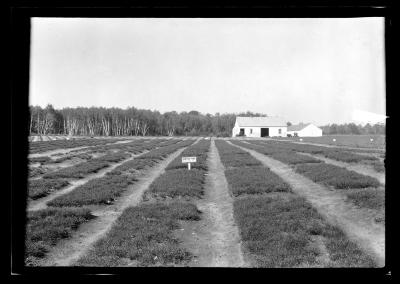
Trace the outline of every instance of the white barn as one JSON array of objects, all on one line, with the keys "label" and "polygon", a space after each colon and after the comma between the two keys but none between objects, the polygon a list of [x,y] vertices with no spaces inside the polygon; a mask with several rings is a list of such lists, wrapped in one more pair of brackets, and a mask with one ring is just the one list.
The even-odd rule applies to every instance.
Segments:
[{"label": "white barn", "polygon": [[317,137],[322,136],[322,129],[318,127],[313,124],[309,123],[310,124],[300,124],[296,125],[288,126],[287,130],[287,134],[292,136],[305,137]]},{"label": "white barn", "polygon": [[234,126],[232,130],[232,137],[238,136],[255,137],[270,137],[274,136],[281,137],[286,137],[287,133],[287,125],[286,121],[282,118],[278,117],[236,117],[236,121]]}]

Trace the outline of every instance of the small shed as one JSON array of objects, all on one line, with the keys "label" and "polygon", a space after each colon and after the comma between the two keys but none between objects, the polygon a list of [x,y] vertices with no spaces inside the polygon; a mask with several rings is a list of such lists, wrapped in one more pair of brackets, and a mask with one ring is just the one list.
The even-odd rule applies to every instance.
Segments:
[{"label": "small shed", "polygon": [[287,131],[287,135],[302,137],[318,137],[322,136],[322,129],[314,125],[314,124],[309,123],[307,124],[300,124],[296,125],[288,126]]},{"label": "small shed", "polygon": [[272,136],[281,137],[286,137],[287,127],[286,121],[282,118],[278,117],[236,117],[236,121],[234,126],[232,130],[232,137],[240,136],[253,137],[274,137]]}]

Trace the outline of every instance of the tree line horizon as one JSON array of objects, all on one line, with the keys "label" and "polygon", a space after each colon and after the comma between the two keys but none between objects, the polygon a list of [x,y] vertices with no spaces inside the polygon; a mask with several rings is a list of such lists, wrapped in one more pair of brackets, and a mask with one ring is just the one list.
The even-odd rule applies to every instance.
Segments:
[{"label": "tree line horizon", "polygon": [[[97,136],[207,136],[230,137],[237,116],[269,116],[266,114],[253,112],[227,113],[203,114],[198,111],[194,110],[188,112],[184,111],[180,112],[172,111],[161,113],[156,110],[139,109],[134,107],[129,107],[125,109],[113,107],[109,108],[101,107],[82,107],[55,109],[50,103],[44,108],[37,106],[29,106],[29,135],[47,135],[51,134]],[[319,126],[325,135],[336,134],[352,134],[356,135],[369,134],[385,134],[385,124],[364,125],[351,123],[338,124],[334,123],[321,126]],[[287,126],[293,125],[289,120]]]}]

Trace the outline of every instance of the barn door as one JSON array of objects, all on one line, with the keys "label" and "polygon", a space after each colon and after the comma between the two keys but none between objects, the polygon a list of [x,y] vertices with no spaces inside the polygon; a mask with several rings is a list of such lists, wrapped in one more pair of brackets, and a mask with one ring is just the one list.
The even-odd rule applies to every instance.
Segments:
[{"label": "barn door", "polygon": [[261,128],[261,137],[268,137],[269,135],[269,128]]}]

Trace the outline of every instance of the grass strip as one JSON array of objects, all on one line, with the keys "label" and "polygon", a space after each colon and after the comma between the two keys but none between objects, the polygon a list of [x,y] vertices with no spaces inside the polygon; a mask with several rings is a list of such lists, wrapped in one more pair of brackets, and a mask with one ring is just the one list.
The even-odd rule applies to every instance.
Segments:
[{"label": "grass strip", "polygon": [[117,220],[106,236],[95,243],[93,249],[85,256],[78,260],[78,265],[83,266],[124,266],[128,265],[135,266],[174,266],[184,264],[191,260],[192,256],[189,252],[181,248],[177,239],[173,237],[173,231],[179,228],[179,220],[200,220],[200,214],[195,205],[188,203],[178,202],[174,202],[169,204],[162,203],[142,204],[136,207],[127,208]]}]

